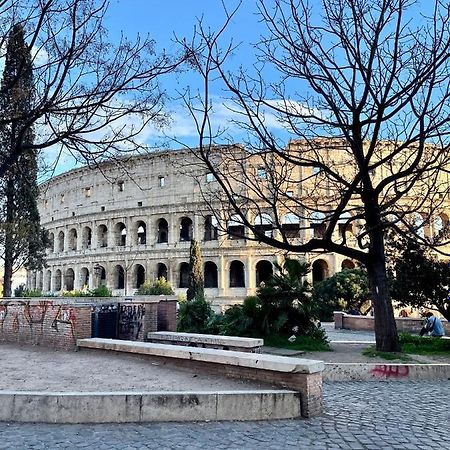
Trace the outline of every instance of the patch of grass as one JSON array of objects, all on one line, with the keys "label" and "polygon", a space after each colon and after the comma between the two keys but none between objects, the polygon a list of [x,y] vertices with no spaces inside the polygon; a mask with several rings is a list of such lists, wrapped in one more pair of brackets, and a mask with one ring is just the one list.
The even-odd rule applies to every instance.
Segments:
[{"label": "patch of grass", "polygon": [[422,337],[406,333],[402,333],[400,336],[400,343],[403,353],[423,355],[439,355],[450,356],[450,340],[431,337]]},{"label": "patch of grass", "polygon": [[308,336],[298,336],[294,342],[289,342],[288,340],[289,336],[272,335],[264,338],[264,344],[268,346],[280,348],[284,348],[293,350],[314,351],[331,351],[329,343],[320,339],[314,337]]},{"label": "patch of grass", "polygon": [[413,361],[411,357],[403,353],[390,352],[386,352],[376,351],[375,346],[371,346],[363,350],[362,354],[365,356],[370,357],[374,357],[372,358],[378,357],[382,358],[386,360],[399,360],[403,362],[408,362]]}]

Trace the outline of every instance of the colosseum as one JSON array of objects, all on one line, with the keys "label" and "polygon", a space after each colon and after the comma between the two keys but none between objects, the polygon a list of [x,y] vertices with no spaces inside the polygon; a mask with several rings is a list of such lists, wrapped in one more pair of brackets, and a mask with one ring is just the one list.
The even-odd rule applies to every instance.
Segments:
[{"label": "colosseum", "polygon": [[[187,150],[171,150],[121,160],[120,164],[109,162],[102,163],[95,171],[87,167],[74,169],[53,178],[42,185],[39,205],[42,224],[49,232],[51,244],[47,251],[46,266],[43,271],[28,274],[28,287],[41,289],[48,294],[106,285],[116,295],[132,295],[144,281],[162,277],[167,278],[177,293],[185,293],[188,280],[189,242],[194,238],[200,242],[204,266],[205,294],[215,307],[232,304],[248,295],[254,294],[257,286],[273,272],[273,262],[282,260],[282,253],[263,244],[247,239],[246,230],[236,221],[230,220],[225,227],[218,226],[201,192],[200,179],[206,184],[215,184],[212,174],[205,173],[199,178],[181,169],[192,162],[192,155]],[[312,278],[321,279],[345,266],[352,267],[353,262],[333,254],[302,256],[313,263]],[[296,236],[301,239],[301,224],[286,224]],[[264,227],[264,217],[255,218]],[[228,228],[229,234],[219,231]]]},{"label": "colosseum", "polygon": [[[51,244],[47,251],[46,266],[43,271],[28,274],[27,287],[41,289],[47,294],[106,285],[116,295],[132,295],[144,281],[165,276],[178,294],[187,292],[190,240],[195,239],[200,242],[204,266],[205,294],[216,308],[232,304],[255,292],[258,285],[273,273],[273,262],[282,260],[284,256],[281,252],[257,241],[236,217],[217,213],[224,204],[208,201],[205,192],[214,192],[218,187],[214,176],[199,165],[194,154],[187,150],[171,150],[151,153],[102,163],[95,170],[87,167],[74,169],[53,178],[42,185],[39,205],[42,224],[49,232]],[[320,252],[298,255],[301,259],[311,263],[310,282],[319,281],[342,269],[355,267],[355,262],[337,254]],[[323,229],[320,217],[299,217],[286,212],[282,217],[281,230],[289,238],[303,242]],[[448,216],[442,213],[425,226],[418,225],[418,233],[435,235],[448,225]],[[343,217],[335,231],[344,235],[356,245],[357,223],[348,226],[347,218]],[[270,215],[260,212],[249,219],[264,232],[273,233]],[[294,173],[293,191],[286,191],[287,200],[300,194],[300,190],[307,191],[305,182],[300,188],[301,173]],[[264,170],[257,162],[246,168],[256,179],[266,177]],[[326,198],[315,183],[312,193]],[[420,221],[425,217],[415,213],[413,220]],[[212,215],[211,205],[217,210]]]}]

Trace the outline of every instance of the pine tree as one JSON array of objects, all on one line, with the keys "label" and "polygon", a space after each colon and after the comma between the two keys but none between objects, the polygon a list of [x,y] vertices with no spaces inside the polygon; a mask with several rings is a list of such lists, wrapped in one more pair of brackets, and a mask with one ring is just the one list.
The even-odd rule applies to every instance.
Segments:
[{"label": "pine tree", "polygon": [[7,42],[5,63],[0,92],[0,110],[3,117],[8,119],[8,124],[0,127],[0,160],[7,160],[8,156],[20,149],[20,155],[16,162],[8,167],[8,171],[1,181],[1,221],[0,244],[3,248],[4,270],[4,297],[11,296],[11,286],[13,273],[23,266],[31,270],[42,268],[45,251],[46,233],[40,226],[40,219],[37,204],[38,189],[37,182],[37,151],[25,149],[33,143],[34,135],[32,126],[28,124],[29,115],[32,110],[34,98],[34,85],[30,50],[25,41],[22,25],[16,24],[10,31]]},{"label": "pine tree", "polygon": [[190,250],[189,269],[189,275],[187,295],[187,300],[198,299],[204,299],[204,287],[203,270],[203,266],[199,243],[194,239],[191,242]]}]

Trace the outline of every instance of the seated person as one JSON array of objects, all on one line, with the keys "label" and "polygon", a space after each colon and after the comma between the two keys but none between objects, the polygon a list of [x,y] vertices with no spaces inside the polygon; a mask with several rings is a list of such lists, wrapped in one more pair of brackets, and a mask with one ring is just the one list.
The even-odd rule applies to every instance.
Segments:
[{"label": "seated person", "polygon": [[427,334],[436,337],[441,337],[445,335],[444,328],[442,323],[440,319],[432,314],[430,311],[425,314],[426,320],[423,327],[420,332],[420,336]]}]

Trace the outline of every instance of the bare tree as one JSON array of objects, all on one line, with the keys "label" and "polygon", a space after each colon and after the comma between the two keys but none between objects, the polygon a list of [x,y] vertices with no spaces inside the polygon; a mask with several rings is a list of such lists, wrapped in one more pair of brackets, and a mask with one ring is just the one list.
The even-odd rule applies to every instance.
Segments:
[{"label": "bare tree", "polygon": [[[222,29],[213,33],[200,22],[192,43],[183,42],[192,64],[204,79],[205,91],[199,93],[185,92],[184,99],[196,123],[200,139],[195,154],[204,171],[214,174],[217,188],[205,192],[214,207],[230,205],[228,220],[233,215],[228,232],[238,231],[240,224],[248,229],[247,237],[290,252],[334,252],[361,263],[366,267],[371,284],[375,321],[377,350],[399,351],[399,343],[386,276],[385,238],[388,228],[444,252],[447,241],[437,239],[449,218],[443,214],[449,198],[448,159],[450,76],[450,5],[446,2],[434,1],[429,16],[413,14],[413,9],[420,12],[419,3],[413,0],[325,0],[318,2],[303,0],[276,0],[272,9],[259,0],[259,12],[268,32],[257,44],[258,65],[232,73],[228,68],[228,57],[234,52],[233,43],[223,49],[220,41],[235,12],[231,13]],[[230,95],[237,123],[248,133],[244,146],[215,147],[218,142],[224,143],[223,132],[216,133],[210,85],[221,79]],[[273,131],[274,116],[290,139],[288,145]],[[267,68],[278,72],[279,80],[269,81]]]},{"label": "bare tree", "polygon": [[[109,4],[108,0],[38,0],[31,2],[24,0],[0,0],[0,49],[4,49],[7,36],[15,23],[25,30],[25,39],[31,50],[35,91],[35,99],[26,115],[0,115],[0,126],[22,123],[20,136],[26,136],[29,128],[34,127],[35,137],[33,145],[20,139],[10,155],[0,161],[0,178],[4,175],[23,152],[40,151],[51,147],[57,158],[63,148],[81,162],[90,164],[128,152],[133,152],[143,147],[137,136],[147,125],[165,122],[163,111],[163,93],[159,86],[158,77],[174,70],[182,60],[169,58],[166,54],[155,54],[154,41],[147,37],[138,37],[132,42],[123,35],[115,45],[109,39],[104,20]],[[6,87],[14,91],[14,82]]]}]

